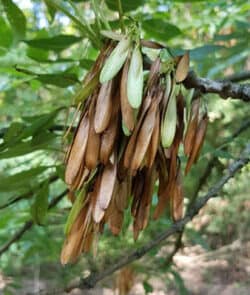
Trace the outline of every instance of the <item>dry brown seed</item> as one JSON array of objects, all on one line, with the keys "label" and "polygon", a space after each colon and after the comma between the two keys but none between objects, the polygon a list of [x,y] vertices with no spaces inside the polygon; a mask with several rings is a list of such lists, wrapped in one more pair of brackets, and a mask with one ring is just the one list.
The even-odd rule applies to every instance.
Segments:
[{"label": "dry brown seed", "polygon": [[160,125],[160,113],[158,109],[156,116],[155,124],[152,136],[150,142],[147,152],[146,161],[146,166],[150,168],[151,168],[155,160],[156,155],[159,144]]},{"label": "dry brown seed", "polygon": [[110,202],[113,192],[115,184],[117,171],[117,167],[116,162],[114,165],[109,163],[105,166],[101,179],[100,188],[97,198],[97,202],[100,208],[104,209],[103,210],[107,209],[108,206]]},{"label": "dry brown seed", "polygon": [[173,189],[173,195],[171,196],[172,202],[172,214],[174,221],[176,221],[180,220],[183,216],[183,198],[184,200],[183,194],[183,190],[181,180],[181,174],[180,167],[178,173],[176,180],[176,182]]},{"label": "dry brown seed", "polygon": [[184,140],[184,152],[186,156],[190,156],[194,144],[195,136],[195,135],[197,131],[198,122],[199,114],[200,99],[199,98],[192,101],[190,116],[187,129]]},{"label": "dry brown seed", "polygon": [[193,147],[185,169],[185,175],[188,173],[191,167],[197,160],[205,138],[207,126],[208,124],[208,118],[207,114],[205,114],[200,121],[198,126],[197,131],[195,138]]},{"label": "dry brown seed", "polygon": [[94,169],[97,165],[99,160],[99,155],[101,140],[101,135],[96,133],[94,126],[94,112],[90,115],[92,115],[90,118],[90,124],[88,138],[87,146],[85,156],[85,163],[86,167],[90,170]]},{"label": "dry brown seed", "polygon": [[154,49],[160,49],[165,47],[159,43],[147,40],[141,39],[141,44],[142,46]]},{"label": "dry brown seed", "polygon": [[85,114],[81,119],[73,142],[72,145],[66,165],[65,177],[65,181],[68,185],[72,185],[78,173],[84,158],[86,148],[87,144],[88,135],[89,127],[89,119],[87,114]]},{"label": "dry brown seed", "polygon": [[120,182],[118,180],[118,187],[116,193],[114,197],[116,206],[119,211],[123,212],[127,206],[129,197],[129,188],[128,177],[126,177],[124,181]]},{"label": "dry brown seed", "polygon": [[123,221],[124,215],[124,213],[120,211],[116,208],[115,203],[113,203],[112,210],[109,211],[110,215],[108,217],[108,224],[110,229],[113,234],[114,235],[118,235],[120,232],[122,228]]},{"label": "dry brown seed", "polygon": [[112,107],[113,87],[113,80],[111,80],[101,85],[100,91],[97,98],[96,109],[94,120],[94,126],[96,133],[100,133],[104,131],[107,128],[110,121],[111,116],[112,112]]},{"label": "dry brown seed", "polygon": [[181,82],[185,80],[188,74],[189,68],[189,54],[187,51],[181,58],[177,65],[175,78],[177,83]]},{"label": "dry brown seed", "polygon": [[106,130],[102,133],[101,138],[100,156],[100,160],[103,164],[107,165],[110,156],[114,148],[116,140],[118,135],[119,127],[119,117],[118,113],[120,105],[119,100],[120,100],[119,91],[118,91],[112,106],[112,117],[111,117],[109,125]]},{"label": "dry brown seed", "polygon": [[157,99],[153,100],[151,105],[146,115],[137,139],[136,146],[134,153],[133,159],[130,166],[131,170],[137,170],[140,166],[143,160],[145,155],[152,136],[152,133],[155,125],[157,106],[158,108],[158,104]]}]

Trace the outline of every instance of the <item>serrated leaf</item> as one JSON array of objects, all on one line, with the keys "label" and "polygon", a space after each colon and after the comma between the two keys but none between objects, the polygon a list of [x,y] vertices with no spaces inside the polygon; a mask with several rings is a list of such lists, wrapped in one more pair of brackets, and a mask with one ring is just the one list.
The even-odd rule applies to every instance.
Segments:
[{"label": "serrated leaf", "polygon": [[19,40],[25,37],[26,29],[26,19],[22,11],[13,1],[9,0],[2,0],[3,7],[6,14],[9,22],[12,28],[14,33],[17,40]]},{"label": "serrated leaf", "polygon": [[54,36],[49,38],[39,38],[28,40],[24,40],[25,43],[34,48],[36,48],[46,50],[50,50],[59,51],[63,50],[76,43],[81,41],[82,39],[83,38],[72,35],[65,35],[61,34],[61,35]]},{"label": "serrated leaf", "polygon": [[38,192],[35,198],[35,200],[31,207],[31,214],[35,223],[39,224],[37,225],[42,225],[44,222],[48,208],[48,201],[49,191],[49,187],[47,182],[46,181]]}]

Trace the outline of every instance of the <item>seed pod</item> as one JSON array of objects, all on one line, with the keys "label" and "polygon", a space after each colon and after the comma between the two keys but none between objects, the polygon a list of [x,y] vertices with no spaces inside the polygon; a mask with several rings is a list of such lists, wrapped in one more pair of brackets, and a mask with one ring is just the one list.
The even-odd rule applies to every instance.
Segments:
[{"label": "seed pod", "polygon": [[158,104],[157,99],[153,100],[151,105],[145,118],[140,131],[138,135],[136,146],[133,157],[133,159],[130,166],[131,170],[137,170],[140,166],[143,160],[150,142],[154,128],[155,124],[156,117],[156,113]]},{"label": "seed pod", "polygon": [[111,116],[112,112],[112,106],[113,86],[113,80],[110,81],[105,83],[101,86],[97,99],[96,108],[96,110],[94,120],[94,126],[96,133],[100,133],[104,131],[107,128],[110,121]]},{"label": "seed pod", "polygon": [[101,164],[102,163],[106,165],[108,162],[110,156],[114,147],[117,136],[118,128],[119,127],[118,122],[118,116],[115,116],[111,121],[108,127],[103,133],[101,137],[100,157]]},{"label": "seed pod", "polygon": [[204,114],[198,125],[197,132],[195,138],[194,143],[191,154],[188,160],[185,170],[185,175],[188,173],[192,165],[192,164],[196,162],[199,156],[199,154],[203,144],[206,132],[208,122],[208,118],[207,114]]},{"label": "seed pod", "polygon": [[135,47],[132,54],[131,61],[129,67],[127,85],[127,90],[128,100],[131,106],[136,109],[140,107],[142,101],[143,89],[143,65],[142,56],[139,47]]},{"label": "seed pod", "polygon": [[152,135],[149,146],[147,152],[146,162],[146,166],[150,168],[153,164],[155,160],[155,158],[157,151],[159,143],[160,125],[160,116],[159,111],[157,111],[155,123],[154,129]]},{"label": "seed pod", "polygon": [[74,180],[77,175],[83,161],[86,148],[87,144],[89,125],[89,119],[87,115],[84,115],[81,119],[80,123],[76,132],[76,133],[69,155],[66,166],[65,175],[65,182],[69,185],[71,185],[74,181]]},{"label": "seed pod", "polygon": [[93,218],[96,223],[100,222],[104,215],[105,211],[109,205],[115,186],[117,167],[116,162],[114,165],[110,163],[108,163],[108,164],[105,168],[101,176],[99,187],[97,192],[95,204],[93,214]]},{"label": "seed pod", "polygon": [[117,166],[115,163],[114,165],[109,163],[105,168],[102,175],[99,193],[98,194],[97,201],[100,207],[101,208],[105,210],[108,206],[111,199],[114,188],[116,178]]},{"label": "seed pod", "polygon": [[108,162],[114,148],[118,133],[119,129],[119,116],[120,102],[120,98],[119,91],[117,91],[115,98],[112,102],[112,113],[110,121],[108,126],[102,134],[101,137],[100,158],[101,163],[105,164],[105,166]]},{"label": "seed pod", "polygon": [[135,120],[134,111],[130,104],[128,100],[127,91],[128,71],[130,62],[128,58],[123,68],[120,86],[120,94],[121,106],[122,118],[123,122],[128,130],[131,132],[133,129],[135,124]]},{"label": "seed pod", "polygon": [[127,176],[126,179],[121,182],[122,183],[118,182],[118,186],[116,194],[114,197],[115,198],[115,202],[116,206],[119,211],[123,212],[127,206],[130,192],[129,191],[129,179]]},{"label": "seed pod", "polygon": [[177,117],[176,98],[174,89],[173,87],[172,92],[172,93],[169,99],[165,113],[164,118],[161,125],[161,142],[163,147],[166,148],[170,147],[174,139],[175,133],[176,131]]},{"label": "seed pod", "polygon": [[180,59],[177,65],[176,71],[176,75],[175,78],[177,83],[181,82],[185,80],[188,74],[189,66],[189,54],[187,51]]},{"label": "seed pod", "polygon": [[122,67],[127,57],[129,50],[130,44],[130,40],[125,38],[120,41],[107,59],[101,71],[100,76],[100,81],[102,84],[114,78],[115,76],[119,71]]},{"label": "seed pod", "polygon": [[184,152],[186,156],[190,156],[194,143],[195,137],[197,130],[199,114],[200,99],[199,98],[192,101],[190,116],[186,132],[184,140]]},{"label": "seed pod", "polygon": [[69,262],[75,262],[75,261],[82,251],[84,242],[84,239],[91,225],[90,212],[89,208],[90,209],[88,201],[87,201],[85,205],[80,211],[72,226],[65,242],[64,243],[63,248],[61,252],[61,262],[62,264],[66,264]]},{"label": "seed pod", "polygon": [[[92,110],[90,112],[90,125],[89,130],[88,139],[85,156],[85,163],[86,167],[90,170],[94,169],[97,165],[99,160],[99,154],[101,141],[100,140],[101,135],[97,133],[96,132],[94,126],[94,106],[92,106]],[[93,103],[94,105],[94,100]]]},{"label": "seed pod", "polygon": [[183,216],[183,190],[181,182],[181,175],[180,166],[178,171],[175,184],[173,189],[173,193],[171,197],[171,214],[174,220],[175,221],[176,221],[180,220]]},{"label": "seed pod", "polygon": [[126,147],[123,158],[124,167],[127,168],[129,168],[132,160],[136,143],[137,137],[139,131],[146,113],[151,104],[152,99],[151,95],[147,95],[143,101],[143,104],[141,110],[140,116],[135,127],[131,136]]}]

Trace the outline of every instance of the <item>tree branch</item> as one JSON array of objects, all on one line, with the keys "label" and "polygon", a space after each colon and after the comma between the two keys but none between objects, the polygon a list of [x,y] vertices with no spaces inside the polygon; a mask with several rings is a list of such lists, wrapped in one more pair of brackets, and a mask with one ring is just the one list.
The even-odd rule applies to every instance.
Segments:
[{"label": "tree branch", "polygon": [[244,72],[236,73],[229,76],[227,76],[221,81],[225,80],[229,81],[234,82],[244,81],[250,79],[250,71],[246,71]]},{"label": "tree branch", "polygon": [[[125,266],[139,259],[170,236],[176,233],[180,233],[183,229],[186,224],[194,218],[199,212],[201,208],[205,206],[209,199],[216,197],[219,193],[225,184],[243,167],[250,161],[250,143],[248,143],[244,151],[239,159],[235,161],[228,167],[227,172],[208,192],[206,195],[196,201],[193,207],[189,210],[184,218],[177,222],[171,225],[167,230],[163,232],[148,243],[136,250],[127,255],[120,257],[117,261],[113,263],[109,266],[105,267],[102,271],[90,274],[87,278],[81,279],[80,282],[72,284],[66,288],[66,291],[70,291],[75,288],[86,289],[94,287],[96,283],[100,281],[111,274]],[[53,293],[44,293],[47,294],[55,294],[63,291],[53,291]]]},{"label": "tree branch", "polygon": [[[12,238],[3,245],[0,249],[0,256],[9,249],[9,248],[12,244],[16,242],[23,236],[25,232],[32,228],[32,227],[34,224],[33,220],[29,220],[14,234]],[[64,190],[63,192],[53,199],[50,203],[48,208],[49,210],[57,205],[63,197],[67,194],[68,190]]]},{"label": "tree branch", "polygon": [[239,99],[248,102],[250,101],[250,84],[238,84],[227,81],[219,81],[211,80],[207,78],[201,78],[196,76],[195,72],[191,71],[190,71],[187,77],[183,83],[184,85],[187,89],[194,88],[202,93],[214,93],[218,94],[221,98],[226,99],[230,97],[234,99]]}]

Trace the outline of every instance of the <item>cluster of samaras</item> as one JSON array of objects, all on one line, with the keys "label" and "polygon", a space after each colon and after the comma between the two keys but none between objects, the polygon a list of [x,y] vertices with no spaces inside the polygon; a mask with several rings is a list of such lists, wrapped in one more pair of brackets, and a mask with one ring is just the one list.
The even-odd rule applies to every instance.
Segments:
[{"label": "cluster of samaras", "polygon": [[[61,260],[63,264],[74,261],[81,252],[89,251],[96,236],[103,231],[104,225],[108,224],[109,228],[114,235],[118,235],[122,228],[124,212],[131,200],[131,213],[134,220],[133,225],[134,239],[137,239],[139,232],[147,226],[149,220],[151,203],[156,181],[158,180],[158,203],[153,213],[153,219],[158,218],[164,211],[168,207],[174,220],[181,219],[183,212],[183,193],[181,181],[180,160],[178,156],[179,145],[183,142],[185,154],[188,158],[185,173],[189,171],[192,164],[197,160],[204,138],[208,120],[206,112],[201,111],[199,98],[193,100],[187,109],[179,84],[187,77],[189,65],[189,55],[163,58],[161,54],[145,66],[140,47],[145,46],[156,48],[158,44],[148,41],[135,42],[126,36],[118,42],[109,41],[101,51],[94,65],[84,80],[82,92],[80,92],[81,99],[88,98],[81,105],[81,116],[71,145],[67,152],[65,179],[71,192],[77,192],[66,226],[66,237],[61,256]],[[185,128],[184,112],[189,117]],[[143,67],[150,68],[146,77]]]}]

